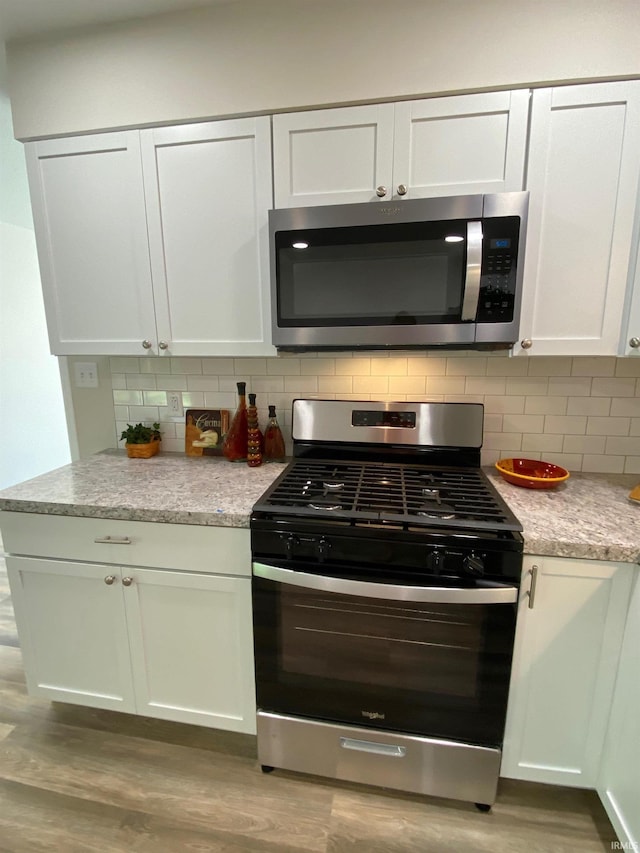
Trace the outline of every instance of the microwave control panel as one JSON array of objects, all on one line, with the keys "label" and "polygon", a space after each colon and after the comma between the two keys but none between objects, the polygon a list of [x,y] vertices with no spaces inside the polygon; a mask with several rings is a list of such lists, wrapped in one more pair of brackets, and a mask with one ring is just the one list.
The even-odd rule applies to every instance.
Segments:
[{"label": "microwave control panel", "polygon": [[497,217],[483,220],[483,242],[480,293],[477,316],[478,322],[512,322],[514,315],[516,285],[518,242],[520,221],[519,217]]}]

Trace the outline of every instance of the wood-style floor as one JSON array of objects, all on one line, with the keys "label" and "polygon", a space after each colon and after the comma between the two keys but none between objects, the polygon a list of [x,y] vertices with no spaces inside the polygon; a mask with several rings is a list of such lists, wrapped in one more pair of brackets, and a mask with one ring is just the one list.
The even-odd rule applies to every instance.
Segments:
[{"label": "wood-style floor", "polygon": [[446,851],[481,853],[599,853],[611,850],[615,836],[595,793],[503,780],[492,813],[482,814],[471,804],[411,795],[278,771],[265,776],[256,761],[255,739],[196,727],[33,699],[27,695],[4,563],[0,563],[0,849],[1,853],[76,852],[169,853],[214,851],[220,853],[428,853]]}]

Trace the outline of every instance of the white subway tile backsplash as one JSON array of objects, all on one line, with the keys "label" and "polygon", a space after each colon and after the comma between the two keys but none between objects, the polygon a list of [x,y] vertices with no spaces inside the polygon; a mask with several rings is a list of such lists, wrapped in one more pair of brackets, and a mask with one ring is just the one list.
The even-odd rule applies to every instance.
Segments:
[{"label": "white subway tile backsplash", "polygon": [[616,359],[613,357],[577,357],[573,359],[571,371],[571,376],[590,377],[613,377],[615,373]]},{"label": "white subway tile backsplash", "polygon": [[568,399],[567,415],[581,415],[605,417],[610,414],[611,399],[604,397],[572,397]]},{"label": "white subway tile backsplash", "polygon": [[585,454],[583,457],[582,470],[586,472],[603,473],[623,473],[625,458],[624,456],[603,455],[597,455]]},{"label": "white subway tile backsplash", "polygon": [[619,397],[626,396],[634,397],[636,390],[636,380],[632,378],[604,378],[606,379],[595,378],[592,382],[592,388],[591,392],[593,396]]},{"label": "white subway tile backsplash", "polygon": [[587,425],[587,418],[583,416],[565,416],[545,415],[544,433],[565,434],[585,434]]},{"label": "white subway tile backsplash", "polygon": [[540,434],[529,434],[523,436],[522,450],[528,452],[533,451],[537,451],[541,453],[556,452],[561,452],[563,449],[563,442],[564,438],[562,435]]},{"label": "white subway tile backsplash", "polygon": [[167,391],[182,391],[184,407],[237,408],[237,381],[247,382],[247,392],[255,392],[262,425],[266,423],[268,404],[275,405],[286,439],[290,444],[291,406],[294,397],[360,400],[485,402],[485,431],[482,464],[492,464],[500,458],[523,454],[561,464],[573,471],[581,470],[640,473],[640,359],[628,358],[509,357],[503,353],[466,353],[438,350],[422,352],[372,351],[317,353],[283,353],[271,358],[222,358],[110,357],[116,438],[128,423],[161,421],[165,450],[184,450],[184,421],[172,418],[166,407]]},{"label": "white subway tile backsplash", "polygon": [[[548,381],[548,392],[550,396],[564,396],[568,397],[575,396],[589,396],[591,393],[591,378],[572,377],[562,377],[550,377]],[[602,380],[606,382],[612,380]]]},{"label": "white subway tile backsplash", "polygon": [[625,436],[629,435],[630,427],[630,418],[616,417],[588,417],[586,434],[593,435],[600,435],[605,436],[614,435]]},{"label": "white subway tile backsplash", "polygon": [[[182,358],[170,358],[170,372],[174,374],[176,373],[185,374],[202,374],[202,360],[199,358],[184,357]],[[164,358],[162,361],[166,361]]]},{"label": "white subway tile backsplash", "polygon": [[529,368],[528,372],[529,376],[544,376],[548,377],[555,376],[571,376],[572,359],[569,357],[529,357],[526,359]]},{"label": "white subway tile backsplash", "polygon": [[152,390],[156,390],[156,374],[131,374],[126,376],[126,384],[128,389]]},{"label": "white subway tile backsplash", "polygon": [[567,414],[568,399],[565,397],[534,396],[526,398],[524,410],[526,414],[545,414],[562,415]]},{"label": "white subway tile backsplash", "polygon": [[617,416],[640,417],[640,397],[628,397],[620,398],[614,397],[611,402],[610,416]]}]

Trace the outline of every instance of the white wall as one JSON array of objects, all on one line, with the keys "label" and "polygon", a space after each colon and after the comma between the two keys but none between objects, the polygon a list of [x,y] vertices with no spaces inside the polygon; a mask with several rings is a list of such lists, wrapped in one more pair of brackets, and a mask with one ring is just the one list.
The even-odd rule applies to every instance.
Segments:
[{"label": "white wall", "polygon": [[4,84],[4,48],[0,46],[0,489],[67,463],[71,459],[58,362],[49,352],[23,150],[13,138],[9,103]]},{"label": "white wall", "polygon": [[136,125],[162,123],[353,102],[570,81],[640,76],[640,2],[634,0],[353,0],[237,0],[231,3],[71,33],[9,45],[10,81],[16,136],[25,138]]}]

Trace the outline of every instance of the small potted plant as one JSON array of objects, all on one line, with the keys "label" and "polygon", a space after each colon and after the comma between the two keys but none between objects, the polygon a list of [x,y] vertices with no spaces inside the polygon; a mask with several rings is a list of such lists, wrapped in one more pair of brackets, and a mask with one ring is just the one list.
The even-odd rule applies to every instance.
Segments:
[{"label": "small potted plant", "polygon": [[136,458],[148,458],[158,453],[161,439],[160,427],[159,423],[154,423],[151,428],[140,423],[133,426],[127,423],[127,429],[122,432],[120,440],[125,440],[125,446],[129,457]]}]

